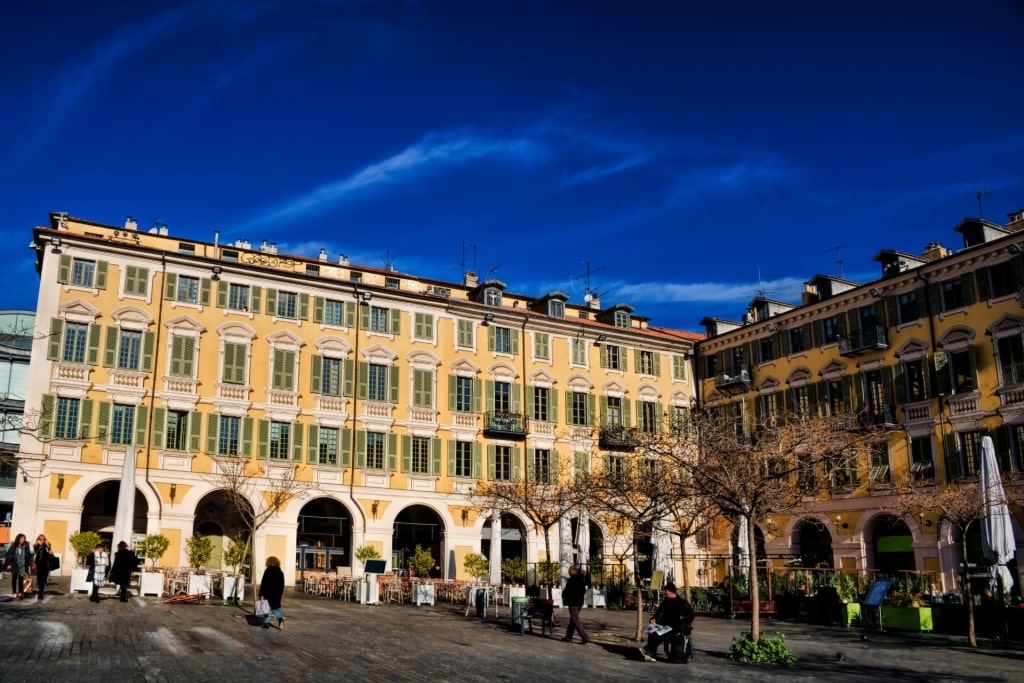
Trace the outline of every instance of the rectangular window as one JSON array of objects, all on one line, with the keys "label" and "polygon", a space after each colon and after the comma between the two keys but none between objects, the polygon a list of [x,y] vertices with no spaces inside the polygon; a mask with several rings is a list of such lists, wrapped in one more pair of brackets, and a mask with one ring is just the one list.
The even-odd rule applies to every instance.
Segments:
[{"label": "rectangular window", "polygon": [[295,292],[280,291],[277,293],[276,310],[276,317],[282,318],[297,319],[297,302],[298,298]]},{"label": "rectangular window", "polygon": [[146,296],[148,291],[149,275],[149,271],[147,268],[135,266],[126,266],[125,273],[124,291],[126,295]]},{"label": "rectangular window", "polygon": [[412,437],[411,442],[411,473],[416,474],[430,474],[430,461],[431,457],[430,450],[430,439],[425,437]]},{"label": "rectangular window", "polygon": [[574,338],[572,341],[572,365],[585,366],[587,361],[587,341],[579,338]]},{"label": "rectangular window", "polygon": [[537,449],[533,451],[533,458],[531,464],[533,479],[536,483],[545,484],[549,484],[553,483],[552,470],[551,464],[552,458],[552,452],[548,449]]},{"label": "rectangular window", "polygon": [[931,436],[912,438],[910,445],[910,473],[913,478],[917,480],[930,480],[934,478],[934,471]]},{"label": "rectangular window", "polygon": [[835,316],[828,318],[821,321],[822,335],[823,344],[828,344],[836,342],[839,338],[840,332],[838,317]]},{"label": "rectangular window", "polygon": [[906,389],[906,396],[907,402],[917,402],[927,400],[927,396],[925,374],[925,360],[917,360],[915,361],[909,361],[904,363],[904,377]]},{"label": "rectangular window", "polygon": [[687,356],[675,355],[673,358],[673,379],[686,381],[687,377]]},{"label": "rectangular window", "polygon": [[609,456],[607,459],[608,476],[614,478],[624,476],[627,472],[627,463],[625,458],[620,456]]},{"label": "rectangular window", "polygon": [[362,272],[351,271],[349,277],[350,281],[354,283],[358,283],[362,282]]},{"label": "rectangular window", "polygon": [[806,342],[804,332],[805,328],[801,326],[792,329],[788,331],[789,337],[789,352],[792,354],[803,352],[807,350]]},{"label": "rectangular window", "polygon": [[942,311],[947,311],[960,308],[965,305],[965,294],[962,280],[958,277],[939,284],[941,294],[942,306]]},{"label": "rectangular window", "polygon": [[463,348],[472,349],[474,332],[473,322],[468,320],[457,320],[457,334],[456,347]]},{"label": "rectangular window", "polygon": [[113,417],[111,426],[110,443],[114,444],[129,445],[132,443],[134,427],[135,406],[131,405],[115,404],[113,407]]},{"label": "rectangular window", "polygon": [[272,388],[278,390],[291,391],[295,389],[294,378],[295,358],[296,354],[294,351],[274,348],[272,356]]},{"label": "rectangular window", "polygon": [[118,368],[123,369],[138,370],[142,336],[141,331],[127,330],[121,330],[120,333],[118,357]]},{"label": "rectangular window", "polygon": [[671,415],[672,423],[671,425],[673,434],[677,436],[686,436],[689,432],[689,409],[684,406],[673,406]]},{"label": "rectangular window", "polygon": [[271,421],[270,425],[269,436],[269,444],[268,455],[270,459],[285,460],[289,459],[290,450],[290,438],[291,424],[286,422]]},{"label": "rectangular window", "polygon": [[571,424],[575,426],[589,426],[588,412],[589,396],[586,392],[571,392]]},{"label": "rectangular window", "polygon": [[792,388],[793,411],[797,415],[806,417],[811,414],[811,405],[809,391],[807,386]]},{"label": "rectangular window", "polygon": [[342,363],[341,359],[324,357],[322,358],[321,373],[321,380],[320,393],[324,395],[333,396],[339,396],[341,393],[341,373]]},{"label": "rectangular window", "polygon": [[75,258],[72,263],[71,279],[70,284],[75,286],[92,287],[94,282],[95,272],[95,261],[79,259]]},{"label": "rectangular window", "polygon": [[168,410],[167,415],[165,448],[169,450],[183,451],[188,450],[189,433],[188,426],[188,412],[182,411]]},{"label": "rectangular window", "polygon": [[606,397],[607,407],[605,417],[605,426],[622,426],[622,399],[619,397]]},{"label": "rectangular window", "polygon": [[497,481],[510,481],[512,478],[512,448],[509,446],[494,446],[494,479]]},{"label": "rectangular window", "polygon": [[973,476],[979,473],[981,452],[980,446],[982,433],[975,431],[958,434],[960,442],[963,468],[961,476]]},{"label": "rectangular window", "polygon": [[320,272],[320,266],[312,264],[306,264],[306,275],[313,276],[319,276]]},{"label": "rectangular window", "polygon": [[622,350],[620,346],[608,344],[604,347],[606,351],[606,368],[613,370],[622,370]]},{"label": "rectangular window", "polygon": [[338,461],[339,428],[321,427],[319,431],[318,456],[318,463],[322,465],[336,465]]},{"label": "rectangular window", "polygon": [[423,408],[433,408],[433,381],[434,373],[428,370],[414,369],[412,373],[413,377],[413,406]]},{"label": "rectangular window", "polygon": [[502,327],[493,327],[494,351],[500,353],[512,353],[511,340],[511,332],[510,328]]},{"label": "rectangular window", "polygon": [[239,343],[225,342],[223,346],[223,370],[222,381],[226,383],[237,384],[245,384],[246,378],[246,365],[247,345]]},{"label": "rectangular window", "polygon": [[80,399],[59,397],[57,401],[56,412],[54,423],[54,436],[58,439],[76,439],[79,437],[78,428],[80,405]]},{"label": "rectangular window", "polygon": [[228,292],[227,309],[248,312],[250,304],[250,289],[248,285],[244,285],[229,283],[228,288]]},{"label": "rectangular window", "polygon": [[996,343],[1000,375],[1000,385],[1005,386],[1024,382],[1024,341],[1018,333],[1011,336],[999,338]]},{"label": "rectangular window", "polygon": [[870,471],[869,476],[869,482],[877,484],[888,484],[892,482],[888,445],[885,443],[874,443],[869,446]]},{"label": "rectangular window", "polygon": [[627,329],[631,327],[631,321],[629,313],[624,311],[616,311],[614,315],[614,327],[623,328]]},{"label": "rectangular window", "polygon": [[370,313],[369,330],[373,332],[387,333],[389,330],[389,324],[391,316],[390,309],[381,307],[371,306]]},{"label": "rectangular window", "polygon": [[774,338],[770,336],[765,338],[760,339],[758,343],[759,355],[759,361],[763,363],[773,361],[776,357]]},{"label": "rectangular window", "polygon": [[455,456],[454,472],[456,477],[472,477],[472,458],[473,442],[456,441],[454,458]]},{"label": "rectangular window", "polygon": [[385,466],[385,434],[376,432],[366,432],[366,467],[369,469],[383,470]]},{"label": "rectangular window", "polygon": [[911,291],[899,295],[897,301],[897,307],[899,323],[908,323],[920,319],[919,305],[917,291]]},{"label": "rectangular window", "polygon": [[468,413],[473,411],[473,379],[469,377],[464,377],[456,376],[455,395],[455,408],[456,412]]},{"label": "rectangular window", "polygon": [[645,350],[641,350],[639,354],[639,366],[637,370],[640,374],[649,375],[656,375],[655,360],[655,356],[653,352]]},{"label": "rectangular window", "polygon": [[399,289],[400,285],[399,279],[394,277],[385,277],[385,287],[391,289]]},{"label": "rectangular window", "polygon": [[654,434],[658,432],[660,415],[659,416],[657,403],[646,401],[641,401],[639,405],[639,426],[642,432],[649,434]]},{"label": "rectangular window", "polygon": [[239,455],[239,437],[241,418],[232,416],[220,416],[219,421],[218,444],[218,455],[236,456]]},{"label": "rectangular window", "polygon": [[368,370],[367,399],[373,401],[388,401],[388,366],[374,364],[370,364]]},{"label": "rectangular window", "polygon": [[564,318],[564,302],[557,300],[549,300],[548,305],[548,315],[555,318]]},{"label": "rectangular window", "polygon": [[971,356],[972,350],[970,348],[956,352],[948,353],[948,370],[951,380],[954,393],[964,393],[974,391],[975,386],[974,376],[971,361]]},{"label": "rectangular window", "polygon": [[344,315],[343,308],[344,310],[343,302],[335,300],[326,300],[324,303],[324,316],[323,321],[325,325],[339,326],[343,326]]},{"label": "rectangular window", "polygon": [[832,381],[826,381],[825,385],[829,414],[834,416],[843,415],[847,410],[845,396],[841,380],[834,380]]},{"label": "rectangular window", "polygon": [[427,313],[415,313],[414,318],[414,338],[428,341],[432,341],[434,337],[434,316]]},{"label": "rectangular window", "polygon": [[87,345],[88,329],[88,325],[77,323],[67,323],[65,327],[65,335],[63,349],[62,360],[66,362],[79,363],[85,363],[85,350]]},{"label": "rectangular window", "polygon": [[195,255],[195,245],[187,243],[179,243],[178,248],[178,252],[184,254],[191,255]]},{"label": "rectangular window", "polygon": [[175,300],[179,302],[194,304],[198,303],[199,289],[199,279],[195,277],[185,276],[178,276]]},{"label": "rectangular window", "polygon": [[507,412],[511,411],[511,383],[496,381],[494,384],[494,410],[497,412]]},{"label": "rectangular window", "polygon": [[977,275],[979,280],[987,276],[989,280],[990,298],[998,298],[1015,294],[1021,284],[1019,271],[1015,273],[1015,265],[1013,261],[1009,261],[994,265],[987,269],[987,275],[985,270],[979,271]]},{"label": "rectangular window", "polygon": [[543,387],[535,387],[533,390],[533,420],[544,422],[549,421],[550,392],[549,388]]},{"label": "rectangular window", "polygon": [[550,335],[543,333],[535,333],[534,338],[534,357],[537,359],[546,360],[550,360]]}]

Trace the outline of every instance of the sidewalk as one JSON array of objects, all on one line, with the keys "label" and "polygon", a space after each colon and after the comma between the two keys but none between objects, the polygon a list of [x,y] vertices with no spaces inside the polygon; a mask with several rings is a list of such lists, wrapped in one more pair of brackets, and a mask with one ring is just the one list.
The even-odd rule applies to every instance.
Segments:
[{"label": "sidewalk", "polygon": [[525,635],[510,628],[508,607],[483,619],[464,616],[466,605],[446,603],[421,607],[391,604],[371,606],[307,596],[289,589],[284,598],[285,630],[263,630],[247,611],[215,601],[197,605],[167,605],[155,598],[135,598],[124,604],[110,598],[93,605],[84,594],[67,595],[67,578],[57,580],[44,601],[0,602],[0,680],[147,681],[382,681],[581,681],[660,681],[679,680],[748,682],[805,680],[838,681],[918,680],[937,681],[1007,681],[1024,679],[1024,656],[1018,643],[1006,649],[971,650],[944,636],[866,633],[860,630],[763,621],[766,634],[780,629],[799,661],[789,668],[739,664],[725,658],[731,639],[747,627],[744,621],[699,617],[695,625],[696,660],[686,665],[642,662],[632,642],[636,613],[587,609],[581,614],[594,643],[587,645],[561,643],[568,610],[555,610],[559,625],[553,638]]}]

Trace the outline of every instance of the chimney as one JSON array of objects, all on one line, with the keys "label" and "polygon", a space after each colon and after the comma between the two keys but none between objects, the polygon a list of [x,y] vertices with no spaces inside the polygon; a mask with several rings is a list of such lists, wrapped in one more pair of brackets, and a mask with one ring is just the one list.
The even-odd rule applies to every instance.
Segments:
[{"label": "chimney", "polygon": [[801,297],[801,305],[806,305],[816,303],[820,300],[818,292],[816,287],[809,283],[805,283],[805,288]]},{"label": "chimney", "polygon": [[339,265],[346,266],[350,265],[350,261],[346,255],[342,253],[339,253],[338,261]]},{"label": "chimney", "polygon": [[592,293],[585,296],[585,301],[590,309],[598,311],[602,310],[601,309],[601,304],[599,296]]},{"label": "chimney", "polygon": [[124,227],[125,230],[129,230],[136,231],[137,229],[137,222],[134,218],[130,216],[126,216]]},{"label": "chimney", "polygon": [[927,245],[924,251],[921,255],[921,259],[928,263],[949,256],[953,252],[936,242],[932,242]]},{"label": "chimney", "polygon": [[464,274],[464,286],[471,288],[475,288],[478,284],[478,277],[476,271],[466,271]]},{"label": "chimney", "polygon": [[1018,232],[1024,230],[1024,209],[1019,209],[1015,212],[1008,214],[1009,221],[1005,227],[1005,229],[1011,232]]},{"label": "chimney", "polygon": [[321,248],[319,252],[318,259],[320,261],[326,262],[327,260],[327,253],[325,248]]}]

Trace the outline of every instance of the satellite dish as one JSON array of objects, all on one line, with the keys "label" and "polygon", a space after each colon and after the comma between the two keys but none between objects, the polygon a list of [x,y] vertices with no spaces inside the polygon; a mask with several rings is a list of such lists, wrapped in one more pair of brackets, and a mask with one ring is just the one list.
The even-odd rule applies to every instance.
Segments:
[{"label": "satellite dish", "polygon": [[593,295],[589,293],[588,293],[584,296],[584,300],[586,303],[590,303],[593,299]]}]

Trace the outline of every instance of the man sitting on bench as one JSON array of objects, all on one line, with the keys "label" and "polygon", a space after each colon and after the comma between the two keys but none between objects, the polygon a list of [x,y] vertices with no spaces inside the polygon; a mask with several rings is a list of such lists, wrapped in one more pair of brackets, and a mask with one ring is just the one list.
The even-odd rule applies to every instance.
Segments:
[{"label": "man sitting on bench", "polygon": [[646,630],[648,634],[648,643],[646,648],[641,647],[640,651],[646,661],[654,662],[660,644],[664,643],[669,661],[687,662],[692,655],[692,643],[686,637],[691,630],[694,614],[688,602],[677,594],[675,585],[670,581],[663,588],[665,598],[661,603]]}]

